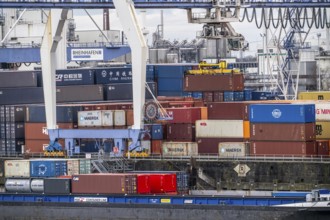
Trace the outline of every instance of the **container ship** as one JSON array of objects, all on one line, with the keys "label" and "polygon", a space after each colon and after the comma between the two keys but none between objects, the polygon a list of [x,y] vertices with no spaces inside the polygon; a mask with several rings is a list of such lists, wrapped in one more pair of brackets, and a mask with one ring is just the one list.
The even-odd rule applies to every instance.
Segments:
[{"label": "container ship", "polygon": [[[313,48],[296,44],[293,35],[298,32],[291,30],[284,40],[284,48],[288,54],[282,64],[277,58],[284,52],[275,45],[268,45],[267,32],[261,36],[263,41],[263,50],[258,51],[258,60],[240,59],[248,62],[239,62],[229,57],[229,50],[243,51],[248,48],[242,35],[235,32],[229,22],[238,21],[240,7],[246,1],[237,1],[230,3],[223,1],[192,1],[194,6],[189,6],[191,1],[180,1],[180,7],[186,8],[190,23],[205,23],[200,37],[207,39],[181,43],[164,40],[163,21],[153,36],[153,45],[150,49],[150,63],[146,67],[146,82],[143,130],[135,147],[133,138],[74,138],[50,140],[51,130],[47,129],[45,105],[44,67],[29,68],[31,62],[41,62],[39,46],[43,43],[36,36],[29,36],[32,40],[28,63],[19,57],[10,56],[10,61],[1,49],[0,94],[0,170],[1,176],[0,219],[239,219],[329,219],[330,187],[330,175],[329,92],[319,90],[327,90],[327,53],[322,51],[318,41],[318,72]],[[94,58],[86,61],[86,55],[104,54],[103,60],[114,60],[113,54],[122,55],[128,52],[121,31],[109,31],[109,10],[104,10],[104,25],[103,38],[114,41],[108,45],[97,42],[100,35],[98,31],[76,31],[74,20],[69,20],[67,52],[71,55],[60,54],[75,66],[56,68],[56,120],[58,129],[83,133],[91,130],[100,132],[126,130],[130,131],[134,125],[133,88],[133,69],[130,56],[125,55],[110,62],[95,62]],[[31,19],[45,23],[43,16],[36,16],[33,11],[9,10],[5,12],[0,9],[0,24],[3,49],[24,43],[26,39],[18,35],[6,40],[10,34],[3,36],[4,31],[11,32],[12,26],[21,26],[25,32],[30,29]],[[200,4],[207,9],[206,18],[198,17],[191,9]],[[152,7],[165,3],[170,7],[178,7],[177,1],[152,1]],[[88,6],[98,7],[108,1],[91,1]],[[67,2],[59,3],[55,0],[50,7],[66,7]],[[84,7],[85,3],[71,2],[69,8]],[[72,18],[73,14],[64,10],[61,15],[62,19]],[[264,9],[270,6],[266,1],[262,7],[262,20],[266,21]],[[313,18],[320,21],[322,17],[313,9]],[[18,23],[11,24],[6,17],[17,18]],[[135,1],[137,5],[148,6],[148,1]],[[40,1],[40,7],[49,7],[48,1]],[[255,75],[248,72],[249,67],[257,69]],[[247,7],[255,7],[254,3],[249,1]],[[36,7],[25,1],[27,7]],[[269,67],[272,61],[277,68]],[[126,37],[131,37],[129,30]],[[216,24],[215,19],[222,25]]]}]

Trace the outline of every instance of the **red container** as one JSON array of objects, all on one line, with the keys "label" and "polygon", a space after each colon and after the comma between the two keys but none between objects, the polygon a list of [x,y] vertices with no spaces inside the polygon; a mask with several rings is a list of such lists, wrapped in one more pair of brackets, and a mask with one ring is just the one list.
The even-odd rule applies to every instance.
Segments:
[{"label": "red container", "polygon": [[329,141],[327,140],[318,140],[316,141],[317,147],[318,156],[324,156],[329,157]]},{"label": "red container", "polygon": [[245,139],[237,138],[197,138],[196,141],[198,145],[198,154],[203,154],[218,155],[219,149],[218,147],[219,143],[226,142],[243,142],[244,140]]},{"label": "red container", "polygon": [[208,106],[208,118],[211,119],[218,119],[239,120],[248,120],[248,106],[249,104],[242,102],[215,102],[211,103],[208,103],[207,108]]},{"label": "red container", "polygon": [[151,140],[151,154],[156,154],[154,155],[158,154],[158,155],[162,154],[162,140]]},{"label": "red container", "polygon": [[[25,138],[28,139],[47,140],[49,140],[48,132],[47,128],[46,123],[25,123]],[[73,123],[58,123],[58,128],[65,129],[73,129],[74,126]]]},{"label": "red container", "polygon": [[169,108],[181,108],[190,107],[194,107],[194,101],[172,101],[174,102],[169,102],[168,104]]},{"label": "red container", "polygon": [[77,194],[137,194],[136,187],[136,174],[116,174],[110,173],[108,174],[90,174],[72,175],[72,193]]},{"label": "red container", "polygon": [[177,183],[176,174],[167,174],[148,173],[144,174],[137,174],[137,193],[140,194],[162,194],[166,193],[177,192]]},{"label": "red container", "polygon": [[125,111],[126,113],[126,125],[129,126],[133,126],[134,124],[134,117],[133,110],[131,109],[129,109]]},{"label": "red container", "polygon": [[315,123],[250,123],[250,140],[259,141],[312,141],[316,139]]},{"label": "red container", "polygon": [[244,88],[244,78],[242,74],[219,74],[215,75],[185,75],[184,80],[184,91],[192,92],[197,91],[197,92],[210,91],[242,91]]},{"label": "red container", "polygon": [[222,92],[213,92],[213,101],[216,102],[223,102],[224,100],[224,93]]},{"label": "red container", "polygon": [[137,193],[140,194],[151,194],[150,181],[149,175],[147,174],[137,174]]},{"label": "red container", "polygon": [[250,155],[253,156],[317,156],[317,148],[316,143],[315,141],[305,142],[296,142],[290,141],[292,142],[276,141],[251,141],[250,146]]},{"label": "red container", "polygon": [[168,123],[195,123],[196,120],[200,120],[201,118],[201,109],[197,107],[193,107],[189,108],[166,108],[166,110],[169,115],[170,116],[174,118],[172,120],[168,120]]},{"label": "red container", "polygon": [[166,140],[169,141],[174,141],[191,142],[195,141],[195,124],[168,124],[167,127],[167,133]]}]

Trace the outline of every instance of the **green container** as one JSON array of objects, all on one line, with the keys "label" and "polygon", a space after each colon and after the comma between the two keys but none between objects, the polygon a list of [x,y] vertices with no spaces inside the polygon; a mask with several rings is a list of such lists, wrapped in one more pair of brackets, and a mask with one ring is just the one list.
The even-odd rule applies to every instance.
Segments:
[{"label": "green container", "polygon": [[89,159],[80,159],[79,164],[79,173],[82,174],[87,174],[91,173],[91,160]]}]

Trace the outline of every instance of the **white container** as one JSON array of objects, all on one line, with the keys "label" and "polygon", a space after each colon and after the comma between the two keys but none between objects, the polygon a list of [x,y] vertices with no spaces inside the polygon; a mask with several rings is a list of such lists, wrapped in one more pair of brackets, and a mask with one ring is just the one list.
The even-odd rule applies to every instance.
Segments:
[{"label": "white container", "polygon": [[199,138],[244,138],[243,120],[197,120],[196,123],[196,137]]},{"label": "white container", "polygon": [[243,142],[220,142],[218,146],[219,157],[243,157],[247,155],[248,153],[248,147],[247,143]]},{"label": "white container", "polygon": [[32,193],[33,192],[37,192],[41,193],[44,192],[44,180],[42,179],[32,179],[30,185]]},{"label": "white container", "polygon": [[197,143],[193,142],[163,142],[162,145],[162,155],[165,156],[194,156],[198,155],[198,147]]},{"label": "white container", "polygon": [[79,163],[79,159],[70,159],[68,160],[67,161],[67,175],[72,176],[70,175],[75,175],[79,174],[79,167],[80,167]]},{"label": "white container", "polygon": [[7,179],[5,183],[5,188],[7,192],[30,192],[30,179]]},{"label": "white container", "polygon": [[330,121],[330,103],[315,103],[315,108],[316,120],[319,121]]},{"label": "white container", "polygon": [[114,115],[112,110],[103,110],[101,111],[102,119],[102,126],[108,127],[111,126],[111,128],[114,124],[114,120],[113,119]]},{"label": "white container", "polygon": [[13,177],[25,177],[29,178],[30,176],[30,161],[28,160],[6,160],[5,163],[5,176],[6,178]]},{"label": "white container", "polygon": [[114,110],[114,126],[125,126],[126,124],[126,115],[124,110]]},{"label": "white container", "polygon": [[79,111],[78,114],[78,126],[81,127],[89,127],[102,126],[102,116],[101,111]]}]

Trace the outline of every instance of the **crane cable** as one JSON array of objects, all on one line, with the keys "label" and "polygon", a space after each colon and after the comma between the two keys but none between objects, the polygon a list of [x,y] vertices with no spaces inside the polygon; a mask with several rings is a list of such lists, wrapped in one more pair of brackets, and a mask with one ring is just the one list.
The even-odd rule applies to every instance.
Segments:
[{"label": "crane cable", "polygon": [[306,26],[309,28],[315,27],[316,28],[330,28],[330,19],[328,17],[327,8],[279,8],[275,9],[271,8],[266,9],[264,8],[259,9],[253,8],[244,8],[243,13],[241,17],[240,22],[247,20],[249,23],[254,21],[258,29],[265,26],[268,30],[271,26],[276,29],[281,25],[282,28],[286,28],[289,24],[293,28],[303,28]]}]

